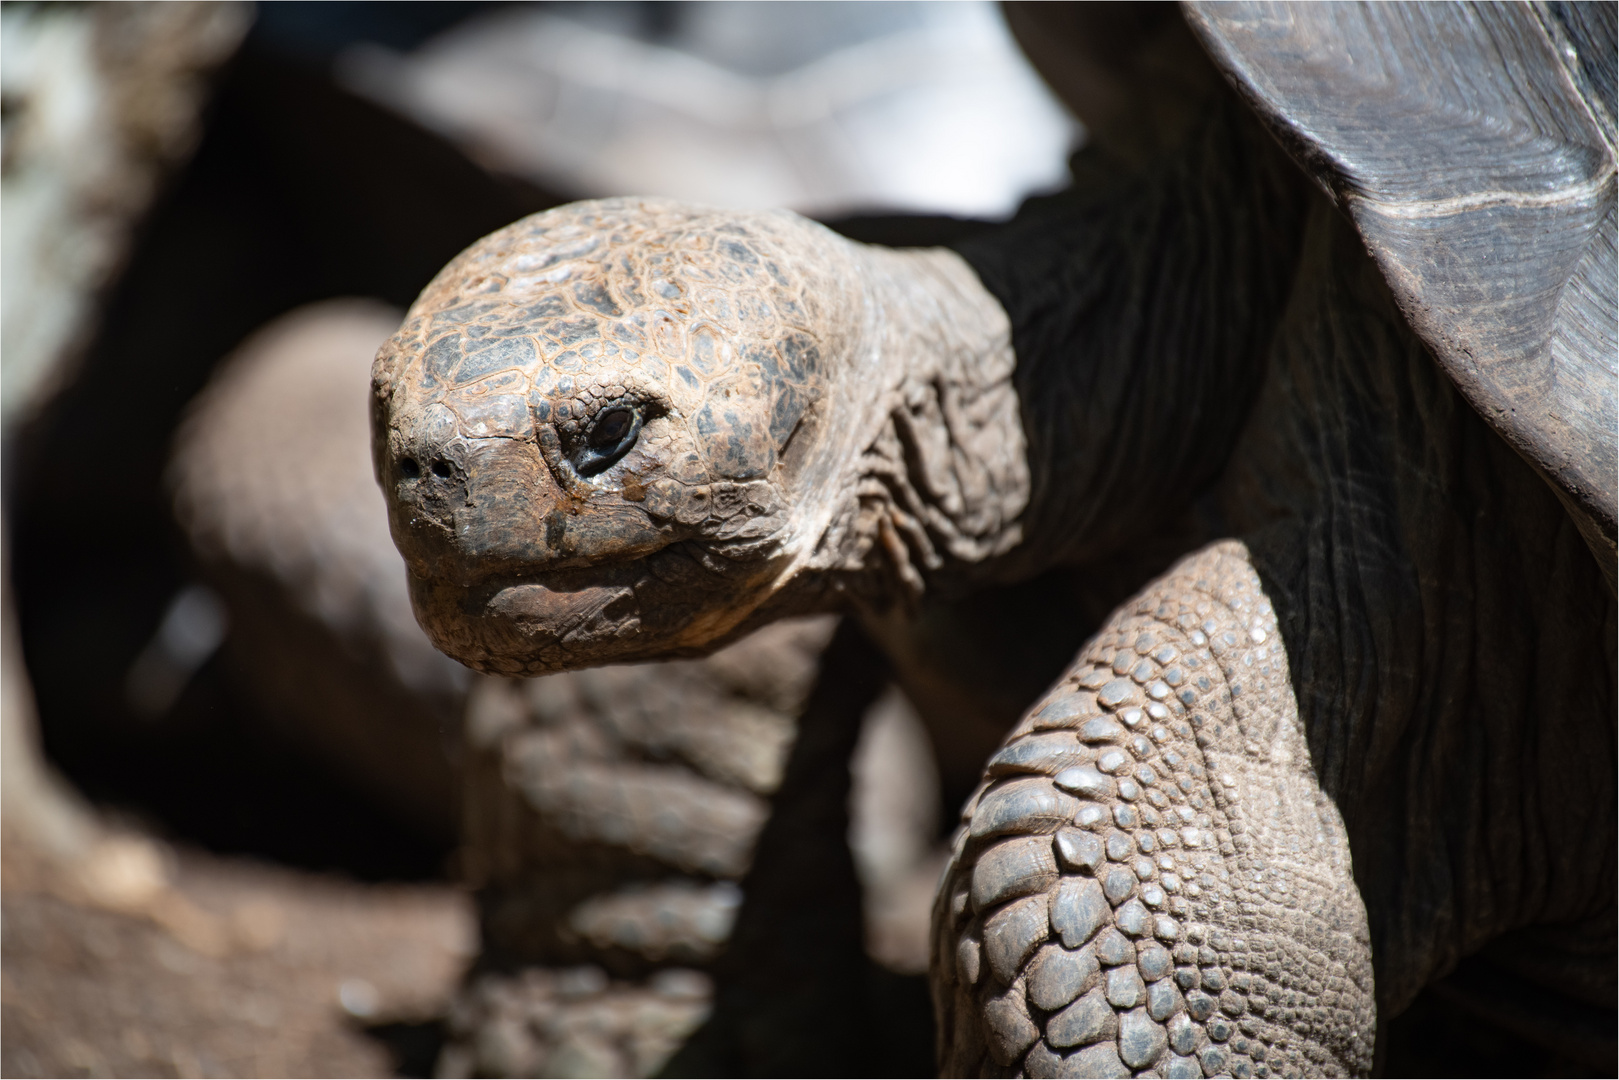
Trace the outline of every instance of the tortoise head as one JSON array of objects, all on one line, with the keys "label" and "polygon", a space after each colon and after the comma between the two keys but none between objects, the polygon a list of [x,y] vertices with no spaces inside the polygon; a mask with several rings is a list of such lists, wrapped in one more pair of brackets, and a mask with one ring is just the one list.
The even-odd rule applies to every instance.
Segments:
[{"label": "tortoise head", "polygon": [[792,214],[720,212],[653,200],[620,199],[575,204],[524,219],[479,241],[439,273],[377,356],[373,372],[374,465],[389,506],[392,535],[406,560],[417,617],[439,648],[475,668],[509,674],[536,674],[609,662],[704,651],[733,635],[794,576],[830,516],[827,476],[838,453],[827,388],[834,369],[857,344],[863,303],[853,245]]}]

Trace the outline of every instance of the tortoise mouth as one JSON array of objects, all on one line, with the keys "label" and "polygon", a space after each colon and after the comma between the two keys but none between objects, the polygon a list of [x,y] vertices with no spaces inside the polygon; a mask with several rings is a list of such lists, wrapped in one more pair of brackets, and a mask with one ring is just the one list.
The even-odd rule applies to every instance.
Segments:
[{"label": "tortoise mouth", "polygon": [[411,595],[417,618],[437,648],[474,669],[494,674],[533,675],[584,667],[617,657],[642,630],[641,604],[636,592],[637,577],[620,566],[511,575],[504,574],[473,581],[411,576]]},{"label": "tortoise mouth", "polygon": [[707,571],[677,545],[643,558],[601,566],[499,575],[468,583],[411,574],[411,595],[417,618],[437,648],[470,667],[490,674],[533,676],[605,664],[705,653],[735,620],[728,615],[748,603],[757,584],[751,579],[730,579]]},{"label": "tortoise mouth", "polygon": [[484,602],[482,618],[511,626],[531,646],[540,645],[545,652],[599,652],[638,633],[642,622],[635,589],[629,585],[605,584],[559,588],[536,581],[503,586]]}]

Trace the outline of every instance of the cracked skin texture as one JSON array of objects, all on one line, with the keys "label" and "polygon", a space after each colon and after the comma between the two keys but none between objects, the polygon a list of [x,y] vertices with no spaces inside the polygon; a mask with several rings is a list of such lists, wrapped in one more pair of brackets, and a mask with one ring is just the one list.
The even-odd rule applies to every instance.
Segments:
[{"label": "cracked skin texture", "polygon": [[[949,251],[887,253],[848,243],[788,215],[725,214],[642,199],[584,203],[524,221],[474,246],[431,285],[375,365],[376,460],[422,624],[451,655],[488,670],[529,673],[705,649],[787,612],[852,608],[892,642],[912,604],[1139,550],[1167,551],[990,763],[936,911],[934,977],[945,1070],[1044,1075],[1362,1074],[1374,1068],[1376,1025],[1469,956],[1502,976],[1487,1007],[1558,1053],[1612,1060],[1614,596],[1557,496],[1465,403],[1405,324],[1359,240],[1230,101],[1215,101],[1180,145],[1120,180],[1099,183]],[[605,465],[596,429],[616,407],[632,410],[641,438]],[[814,345],[813,379],[786,362],[789,334]],[[693,389],[709,325],[730,327]]]}]

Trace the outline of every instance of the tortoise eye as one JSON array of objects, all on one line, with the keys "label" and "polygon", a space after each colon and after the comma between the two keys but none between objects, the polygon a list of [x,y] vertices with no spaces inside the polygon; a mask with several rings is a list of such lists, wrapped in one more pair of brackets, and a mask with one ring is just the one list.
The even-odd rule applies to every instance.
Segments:
[{"label": "tortoise eye", "polygon": [[641,411],[633,405],[615,405],[600,414],[580,445],[571,456],[575,468],[581,476],[591,476],[608,468],[624,456],[635,445],[642,423]]},{"label": "tortoise eye", "polygon": [[630,431],[634,420],[633,413],[627,408],[616,408],[609,411],[600,418],[589,434],[587,441],[590,446],[598,449],[615,445]]}]

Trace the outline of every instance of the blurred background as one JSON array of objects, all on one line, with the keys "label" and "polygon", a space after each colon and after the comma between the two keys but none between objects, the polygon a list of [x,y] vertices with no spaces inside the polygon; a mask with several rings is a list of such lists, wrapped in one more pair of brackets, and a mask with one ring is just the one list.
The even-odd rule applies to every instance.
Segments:
[{"label": "blurred background", "polygon": [[[939,244],[1010,216],[1027,195],[1061,189],[1085,132],[1032,71],[990,2],[902,3],[172,3],[0,5],[0,338],[4,535],[3,1074],[8,1075],[649,1075],[665,1067],[710,1015],[714,967],[743,902],[740,886],[833,629],[830,619],[785,624],[708,660],[607,670],[519,684],[475,676],[432,650],[414,624],[367,456],[365,393],[370,356],[438,266],[478,237],[523,215],[581,197],[651,193],[726,206],[786,206],[874,243]],[[962,794],[938,770],[912,708],[879,679],[859,701],[850,838],[864,894],[865,948],[891,1029],[908,1032],[873,1066],[904,1074],[931,1071],[924,938],[941,837]]]}]

